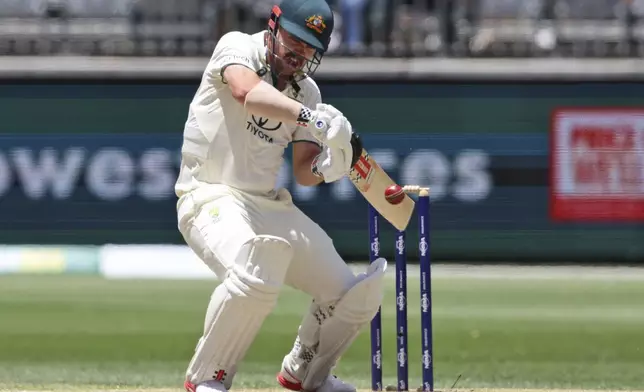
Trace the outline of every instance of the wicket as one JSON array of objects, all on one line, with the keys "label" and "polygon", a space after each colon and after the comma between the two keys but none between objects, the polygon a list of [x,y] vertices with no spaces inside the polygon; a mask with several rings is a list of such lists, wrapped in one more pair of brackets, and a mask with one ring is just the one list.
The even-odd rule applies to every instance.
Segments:
[{"label": "wicket", "polygon": [[[430,204],[429,188],[424,188],[417,186],[403,186],[404,191],[409,194],[416,194],[418,198],[417,202],[419,237],[418,247],[420,267],[420,288],[422,363],[422,386],[417,390],[424,391],[434,391],[432,325],[431,280],[431,245],[429,232],[430,228],[430,218],[429,214]],[[409,391],[408,374],[407,303],[406,232],[396,230],[395,245],[396,315],[397,351],[397,386],[387,386],[385,390],[402,391]],[[382,338],[381,309],[371,321],[371,360],[372,391],[383,391],[382,378]],[[380,238],[379,213],[370,205],[369,208],[370,263],[380,256]]]}]

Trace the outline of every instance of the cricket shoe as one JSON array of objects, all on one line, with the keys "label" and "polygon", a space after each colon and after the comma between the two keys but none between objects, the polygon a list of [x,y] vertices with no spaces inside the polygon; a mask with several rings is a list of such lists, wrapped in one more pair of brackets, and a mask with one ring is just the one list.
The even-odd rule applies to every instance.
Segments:
[{"label": "cricket shoe", "polygon": [[227,390],[222,382],[214,380],[209,380],[196,385],[188,381],[184,381],[184,387],[187,392],[227,392]]},{"label": "cricket shoe", "polygon": [[[347,383],[332,375],[329,375],[325,381],[315,392],[356,392],[356,388],[352,385]],[[299,392],[303,392],[301,381],[297,380],[284,369],[277,375],[277,380],[280,385],[285,388],[294,391]]]}]

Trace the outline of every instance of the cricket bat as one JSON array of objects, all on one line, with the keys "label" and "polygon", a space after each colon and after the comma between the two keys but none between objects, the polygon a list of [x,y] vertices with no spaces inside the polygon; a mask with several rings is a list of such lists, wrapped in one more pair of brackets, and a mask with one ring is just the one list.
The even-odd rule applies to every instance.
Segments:
[{"label": "cricket bat", "polygon": [[361,155],[357,162],[349,171],[348,176],[351,181],[363,196],[378,212],[384,219],[391,223],[394,227],[400,231],[405,230],[409,223],[415,204],[413,200],[406,194],[401,202],[395,205],[388,202],[385,197],[385,190],[392,185],[397,185],[390,177],[378,164],[363,147]]}]

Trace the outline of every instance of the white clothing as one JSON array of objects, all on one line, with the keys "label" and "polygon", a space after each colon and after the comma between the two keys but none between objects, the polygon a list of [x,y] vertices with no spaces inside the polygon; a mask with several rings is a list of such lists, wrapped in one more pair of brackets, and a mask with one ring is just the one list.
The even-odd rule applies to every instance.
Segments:
[{"label": "white clothing", "polygon": [[[307,129],[253,115],[242,105],[234,99],[222,76],[223,69],[230,64],[241,64],[260,74],[262,79],[272,84],[270,73],[266,71],[264,32],[250,35],[239,32],[231,32],[224,35],[218,43],[203,75],[201,83],[190,105],[188,117],[185,125],[182,152],[183,159],[175,189],[177,196],[181,197],[185,193],[197,188],[201,183],[214,184],[224,184],[248,193],[273,196],[279,170],[283,163],[283,154],[289,143],[303,141],[319,144]],[[299,101],[309,108],[314,108],[321,100],[319,88],[310,77],[298,82],[299,92],[290,84],[282,93]]]},{"label": "white clothing", "polygon": [[[252,35],[232,31],[220,40],[204,73],[201,84],[191,104],[185,128],[180,174],[176,183],[178,226],[186,243],[214,272],[223,282],[235,268],[248,268],[248,263],[240,255],[244,245],[258,236],[273,236],[286,241],[292,251],[283,283],[311,295],[316,305],[331,306],[356,284],[357,278],[334,248],[331,238],[314,222],[293,204],[290,193],[285,189],[275,189],[285,150],[290,142],[317,142],[308,130],[252,115],[232,95],[221,76],[222,69],[229,64],[242,64],[257,72],[266,81],[272,84],[270,72],[263,74],[266,66],[265,57],[264,32]],[[247,348],[239,346],[238,350],[218,373],[202,360],[197,348],[191,368],[202,369],[196,377],[193,372],[187,371],[188,381],[196,385],[221,374],[229,374],[223,385],[231,385],[237,366],[237,358],[242,361]],[[319,89],[310,77],[298,82],[299,92],[291,85],[282,93],[301,100],[305,106],[314,107],[321,101]],[[263,267],[274,267],[276,260],[253,260],[259,272]],[[208,309],[219,309],[225,301],[214,294]],[[198,343],[209,344],[207,330]],[[302,309],[304,314],[308,315],[308,309]]]},{"label": "white clothing", "polygon": [[[208,265],[222,280],[229,268],[226,263],[235,259],[240,247],[250,239],[258,235],[270,235],[282,238],[289,242],[293,250],[293,257],[285,278],[285,284],[311,295],[318,303],[325,304],[339,299],[355,283],[355,275],[336,251],[330,238],[319,225],[314,222],[293,204],[289,193],[282,190],[276,200],[255,196],[239,197],[239,192],[224,186],[219,186],[208,194],[218,193],[218,195],[198,209],[193,209],[193,201],[188,198],[179,210],[179,226],[186,242]],[[215,256],[212,263],[202,256],[204,247]]]},{"label": "white clothing", "polygon": [[[264,32],[250,35],[239,32],[229,32],[220,40],[205,70],[201,84],[191,104],[184,132],[181,171],[175,187],[179,200],[177,205],[179,228],[188,244],[200,256],[202,246],[207,246],[218,259],[215,263],[205,260],[221,279],[225,275],[226,263],[234,259],[241,245],[256,235],[273,235],[289,241],[295,253],[285,283],[309,293],[316,299],[324,302],[338,299],[353,283],[354,275],[335,250],[329,236],[292,203],[291,194],[285,189],[275,189],[278,171],[283,161],[283,155],[289,142],[317,142],[305,128],[290,126],[254,116],[232,97],[231,91],[222,80],[221,72],[224,67],[231,64],[242,64],[256,71],[266,68],[264,38]],[[306,106],[313,107],[321,100],[319,88],[310,77],[298,82],[300,89],[298,96]],[[283,93],[292,97],[296,95],[293,87],[289,86]],[[207,214],[217,207],[220,215],[215,219]],[[271,84],[270,72],[262,77]],[[203,241],[204,245],[194,245]]]}]

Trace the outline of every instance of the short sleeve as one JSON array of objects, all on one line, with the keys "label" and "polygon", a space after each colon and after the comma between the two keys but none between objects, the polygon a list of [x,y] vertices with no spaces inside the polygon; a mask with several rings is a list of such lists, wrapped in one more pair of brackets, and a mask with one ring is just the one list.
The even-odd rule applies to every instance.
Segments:
[{"label": "short sleeve", "polygon": [[251,36],[240,32],[230,32],[221,37],[216,46],[208,65],[208,75],[212,78],[220,82],[225,82],[223,79],[223,73],[226,67],[230,65],[237,64],[243,65],[256,72],[259,71],[259,65],[255,58],[257,57],[256,48]]},{"label": "short sleeve", "polygon": [[[318,87],[311,79],[307,79],[310,85],[306,87],[310,87],[306,93],[302,102],[307,108],[315,109],[316,105],[322,102],[320,92]],[[298,126],[295,131],[293,135],[293,143],[300,142],[310,142],[321,146],[319,141],[313,137],[310,131],[303,127]]]}]

